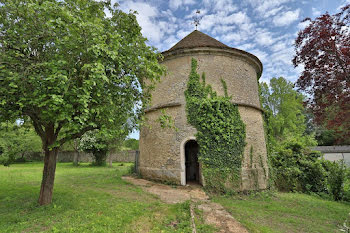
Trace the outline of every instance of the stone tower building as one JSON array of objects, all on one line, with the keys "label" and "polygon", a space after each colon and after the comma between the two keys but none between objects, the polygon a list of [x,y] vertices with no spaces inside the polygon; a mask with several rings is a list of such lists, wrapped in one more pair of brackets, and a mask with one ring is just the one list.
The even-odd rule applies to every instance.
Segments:
[{"label": "stone tower building", "polygon": [[[241,118],[246,126],[246,143],[242,163],[240,191],[247,190],[266,189],[268,177],[267,155],[263,125],[263,119],[258,92],[258,80],[262,72],[262,64],[257,57],[247,52],[230,47],[199,31],[195,30],[170,49],[162,53],[165,59],[161,62],[167,69],[167,73],[157,85],[152,94],[151,106],[146,111],[147,124],[140,131],[140,146],[139,171],[144,178],[167,181],[185,185],[189,182],[198,182],[205,185],[201,171],[201,166],[198,162],[197,153],[199,148],[195,138],[196,129],[188,124],[185,109],[186,103],[184,94],[191,68],[191,59],[195,58],[198,62],[198,74],[206,73],[206,83],[210,84],[219,95],[225,95],[220,79],[222,78],[226,81],[228,95],[232,95],[232,101],[238,105]],[[174,119],[175,126],[178,130],[170,128],[161,128],[158,119],[162,114],[162,110]]]}]

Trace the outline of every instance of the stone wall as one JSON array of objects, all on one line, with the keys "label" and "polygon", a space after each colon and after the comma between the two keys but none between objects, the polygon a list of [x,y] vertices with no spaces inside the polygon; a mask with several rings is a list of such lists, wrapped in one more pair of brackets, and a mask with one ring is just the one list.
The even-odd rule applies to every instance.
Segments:
[{"label": "stone wall", "polygon": [[[140,154],[139,167],[141,175],[147,178],[170,181],[180,184],[186,184],[184,158],[182,149],[187,141],[194,138],[197,130],[188,124],[185,108],[186,103],[184,93],[186,89],[191,67],[191,59],[195,58],[198,62],[198,74],[206,73],[206,82],[220,95],[224,95],[224,90],[220,79],[222,78],[226,81],[228,94],[232,97],[232,102],[238,104],[241,117],[246,126],[246,145],[242,163],[242,183],[241,190],[254,190],[267,188],[268,173],[267,158],[263,121],[258,92],[258,76],[262,68],[255,64],[255,60],[245,54],[230,50],[221,50],[209,48],[198,48],[185,50],[166,56],[162,64],[166,66],[168,71],[167,75],[161,79],[153,93],[151,106],[146,111],[147,124],[140,131]],[[161,109],[165,110],[167,115],[171,116],[178,130],[161,128],[157,120],[161,114]]]},{"label": "stone wall", "polygon": [[[92,162],[94,161],[93,157],[91,153],[79,152],[79,154],[77,155],[75,151],[59,151],[57,161],[60,162],[73,162],[74,160],[74,156],[78,155],[78,158],[79,162]],[[135,157],[138,152],[137,150],[129,150],[131,151],[126,151],[114,152],[110,153],[109,157],[107,158],[107,162],[110,162],[111,159],[113,163],[114,162],[133,162],[135,161]],[[26,159],[32,161],[42,161],[44,156],[42,153],[38,152],[34,152],[32,153],[27,153],[25,156]]]},{"label": "stone wall", "polygon": [[343,159],[346,165],[350,166],[350,145],[344,145],[342,146],[318,146],[313,148],[313,150],[320,151],[325,159],[331,161],[338,161]]},{"label": "stone wall", "polygon": [[325,159],[331,161],[335,161],[344,160],[344,163],[348,166],[350,167],[350,153],[335,153],[325,152],[327,153],[323,153],[324,160]]}]

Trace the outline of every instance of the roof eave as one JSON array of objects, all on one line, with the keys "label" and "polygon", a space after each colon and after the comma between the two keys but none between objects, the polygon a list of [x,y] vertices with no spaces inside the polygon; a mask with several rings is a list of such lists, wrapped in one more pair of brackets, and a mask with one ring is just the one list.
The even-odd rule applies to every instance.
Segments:
[{"label": "roof eave", "polygon": [[174,56],[178,56],[182,54],[186,54],[195,53],[202,51],[213,51],[225,53],[230,52],[234,55],[238,56],[239,55],[247,58],[255,65],[257,72],[257,80],[258,78],[258,81],[262,74],[263,69],[263,65],[259,59],[259,58],[252,54],[243,50],[238,49],[226,46],[225,48],[216,46],[192,46],[194,47],[190,47],[173,49],[168,50],[161,53],[163,56],[163,60],[167,60],[170,57]]}]

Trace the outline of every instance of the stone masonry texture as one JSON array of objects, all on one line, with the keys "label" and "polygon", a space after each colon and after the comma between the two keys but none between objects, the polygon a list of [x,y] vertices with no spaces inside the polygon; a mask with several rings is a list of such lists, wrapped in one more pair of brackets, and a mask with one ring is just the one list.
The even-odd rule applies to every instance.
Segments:
[{"label": "stone masonry texture", "polygon": [[[268,182],[268,174],[267,155],[262,112],[260,105],[258,91],[258,76],[262,71],[261,63],[256,57],[243,51],[226,47],[216,48],[203,46],[196,48],[183,48],[175,50],[170,50],[163,53],[164,59],[161,63],[167,68],[167,73],[157,85],[152,94],[151,106],[146,111],[146,124],[142,128],[140,134],[140,146],[139,169],[141,175],[149,179],[166,181],[181,184],[181,178],[184,174],[183,146],[187,140],[195,138],[196,130],[188,124],[185,109],[186,104],[184,95],[191,67],[191,59],[195,58],[198,62],[198,74],[206,73],[206,83],[210,84],[219,95],[225,95],[220,78],[226,80],[228,93],[232,98],[232,102],[238,104],[241,117],[246,126],[246,145],[242,162],[241,183],[239,191],[266,189]],[[162,129],[157,119],[161,114],[162,109],[174,120],[177,130],[169,128]]]}]

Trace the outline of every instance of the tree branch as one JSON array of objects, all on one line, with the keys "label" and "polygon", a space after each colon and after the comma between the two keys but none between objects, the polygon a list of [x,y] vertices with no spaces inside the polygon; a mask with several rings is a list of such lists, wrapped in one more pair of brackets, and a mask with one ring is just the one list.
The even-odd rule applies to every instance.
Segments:
[{"label": "tree branch", "polygon": [[64,124],[65,123],[68,121],[64,120],[59,122],[54,134],[57,139],[58,135]]},{"label": "tree branch", "polygon": [[45,133],[43,129],[42,130],[42,125],[40,124],[38,119],[35,119],[35,116],[31,115],[28,116],[31,118],[31,119],[33,123],[33,125],[37,134],[38,134],[44,143],[45,139]]},{"label": "tree branch", "polygon": [[59,147],[61,146],[68,141],[74,139],[81,137],[83,134],[91,130],[97,129],[100,127],[88,126],[84,128],[80,131],[81,132],[75,133],[73,134],[63,138],[58,141]]}]

